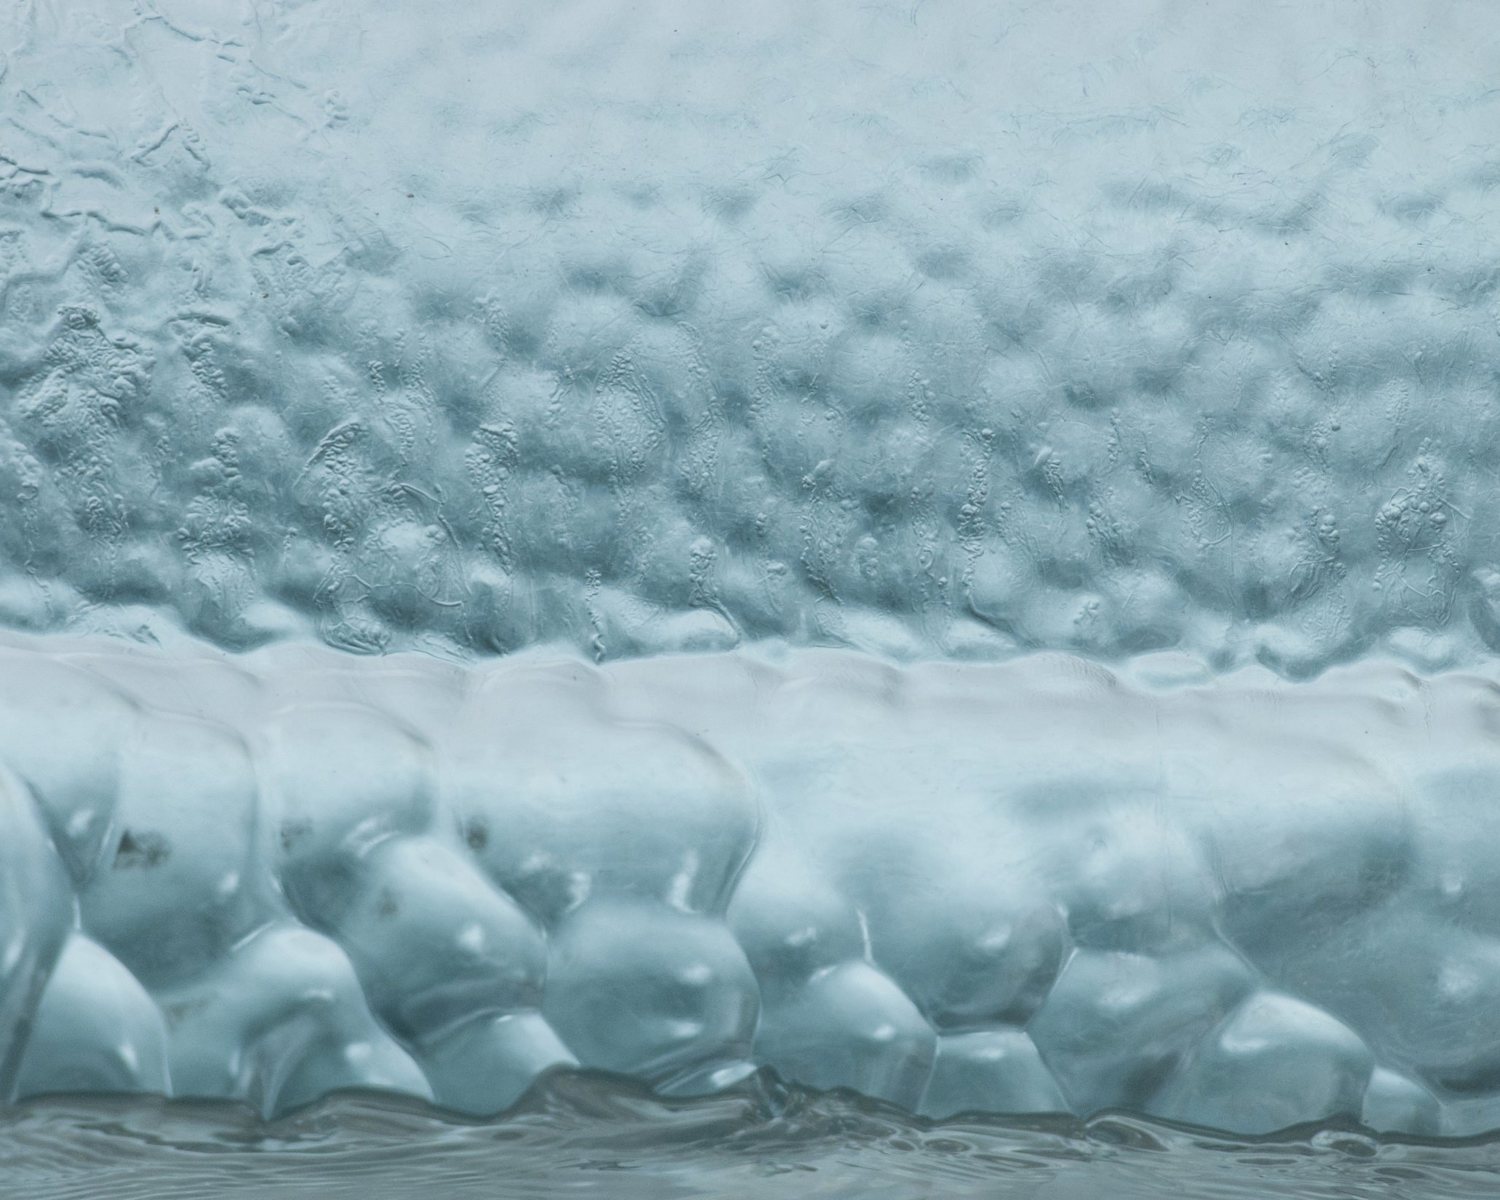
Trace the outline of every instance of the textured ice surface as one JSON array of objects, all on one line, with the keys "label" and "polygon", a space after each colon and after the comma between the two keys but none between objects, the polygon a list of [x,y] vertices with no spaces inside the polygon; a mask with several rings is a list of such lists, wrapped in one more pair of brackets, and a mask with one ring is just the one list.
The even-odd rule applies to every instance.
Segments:
[{"label": "textured ice surface", "polygon": [[1345,21],[1301,3],[930,3],[697,5],[370,0],[26,0],[0,9],[0,498],[0,623],[21,628],[197,635],[232,648],[295,635],[358,650],[413,646],[478,655],[556,640],[601,659],[778,636],[899,656],[999,656],[1040,645],[1109,658],[1164,646],[1304,675],[1377,646],[1427,667],[1465,662],[1500,644],[1500,290],[1498,26],[1486,2],[1356,5]]},{"label": "textured ice surface", "polygon": [[1251,1133],[1340,1116],[1411,1134],[1492,1129],[1500,1112],[1500,874],[1489,851],[1500,832],[1500,678],[1493,669],[1419,677],[1391,660],[1370,660],[1294,684],[1259,666],[1185,682],[1179,658],[1143,655],[1122,672],[1052,653],[996,664],[886,665],[854,652],[810,649],[641,658],[601,667],[535,652],[470,667],[412,654],[358,659],[325,648],[277,646],[234,657],[209,647],[171,652],[106,641],[11,635],[0,651],[0,754],[5,785],[4,1093],[12,1099],[62,1088],[232,1098],[278,1113],[339,1087],[377,1087],[479,1114],[506,1108],[549,1068],[581,1065],[631,1076],[668,1095],[728,1089],[762,1065],[811,1088],[845,1087],[935,1117],[969,1111],[1095,1113],[1109,1107]]},{"label": "textured ice surface", "polygon": [[1500,1127],[1500,675],[1500,151],[1500,24],[1484,0],[1349,6],[1098,2],[698,5],[367,0],[26,0],[0,6],[0,980],[0,1101],[65,1088],[235,1098],[280,1113],[340,1087],[376,1087],[478,1114],[505,1109],[552,1068],[605,1068],[679,1097],[739,1086],[761,1065],[813,1088],[847,1087],[920,1113],[1133,1111],[1251,1133],[1344,1115],[1390,1131],[1461,1134]]}]

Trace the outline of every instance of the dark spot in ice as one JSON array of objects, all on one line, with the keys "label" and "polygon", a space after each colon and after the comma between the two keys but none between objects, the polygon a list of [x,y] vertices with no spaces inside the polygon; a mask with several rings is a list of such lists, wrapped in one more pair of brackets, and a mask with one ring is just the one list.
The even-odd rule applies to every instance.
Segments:
[{"label": "dark spot in ice", "polygon": [[311,822],[304,819],[284,821],[279,828],[279,841],[283,851],[289,851],[309,834],[312,828]]},{"label": "dark spot in ice", "polygon": [[377,905],[377,914],[382,918],[392,918],[400,911],[396,896],[390,889],[382,889]]},{"label": "dark spot in ice", "polygon": [[114,858],[113,867],[118,870],[136,868],[151,869],[157,867],[170,856],[171,848],[166,838],[156,832],[134,832],[126,830],[122,835]]},{"label": "dark spot in ice", "polygon": [[488,831],[487,826],[483,821],[474,820],[464,824],[463,835],[467,844],[472,850],[481,851],[486,848],[488,841]]},{"label": "dark spot in ice", "polygon": [[168,1027],[174,1027],[178,1025],[186,1018],[209,1007],[211,1003],[211,997],[197,996],[185,1000],[167,1003],[162,1006],[162,1012]]}]

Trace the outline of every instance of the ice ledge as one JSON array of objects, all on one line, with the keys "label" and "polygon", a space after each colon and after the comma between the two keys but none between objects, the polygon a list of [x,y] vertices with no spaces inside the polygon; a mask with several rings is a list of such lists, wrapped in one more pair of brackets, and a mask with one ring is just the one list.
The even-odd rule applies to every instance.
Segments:
[{"label": "ice ledge", "polygon": [[1189,661],[1153,656],[1118,672],[1059,654],[995,664],[893,666],[851,653],[807,650],[640,659],[602,667],[532,653],[468,668],[413,655],[366,660],[290,645],[249,654],[9,636],[0,644],[0,1087],[12,1098],[60,1089],[242,1098],[275,1113],[342,1086],[386,1087],[477,1113],[503,1109],[548,1067],[574,1063],[633,1075],[668,1093],[716,1090],[763,1064],[812,1087],[847,1086],[925,1113],[1131,1110],[1248,1133],[1349,1113],[1381,1129],[1460,1135],[1500,1125],[1500,758],[1497,672],[1421,677],[1391,663],[1365,661],[1295,685],[1258,670],[1201,678]]}]

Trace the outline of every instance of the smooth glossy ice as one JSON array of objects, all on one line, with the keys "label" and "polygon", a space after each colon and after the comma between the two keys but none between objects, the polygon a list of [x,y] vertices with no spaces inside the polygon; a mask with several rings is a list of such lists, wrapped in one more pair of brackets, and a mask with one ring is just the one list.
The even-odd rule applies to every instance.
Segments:
[{"label": "smooth glossy ice", "polygon": [[924,1113],[1128,1110],[1252,1134],[1342,1116],[1401,1132],[1465,1134],[1494,1125],[1500,1080],[1486,1015],[1500,999],[1500,884],[1486,866],[1500,759],[1486,748],[1500,722],[1500,680],[1485,671],[1420,677],[1391,662],[1370,662],[1293,685],[1260,668],[1169,686],[1175,660],[1142,658],[1124,673],[1058,654],[987,666],[896,666],[847,652],[789,650],[642,660],[600,668],[534,653],[472,668],[406,655],[357,660],[323,649],[168,652],[49,637],[7,640],[3,718],[64,713],[90,736],[73,756],[15,741],[6,756],[7,948],[7,1094],[78,1088],[241,1099],[276,1113],[343,1086],[388,1089],[478,1114],[504,1109],[550,1067],[580,1065],[625,1074],[673,1096],[723,1090],[763,1065],[812,1088],[847,1088]]}]

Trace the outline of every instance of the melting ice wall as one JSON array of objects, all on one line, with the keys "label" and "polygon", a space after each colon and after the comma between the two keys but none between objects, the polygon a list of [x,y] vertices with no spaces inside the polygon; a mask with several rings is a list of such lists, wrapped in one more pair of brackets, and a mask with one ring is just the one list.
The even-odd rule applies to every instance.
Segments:
[{"label": "melting ice wall", "polygon": [[571,1063],[628,1073],[676,1095],[716,1091],[763,1065],[813,1087],[848,1087],[927,1113],[1093,1111],[1116,1107],[1252,1133],[1347,1113],[1385,1130],[1468,1133],[1500,1124],[1500,1041],[1489,1018],[1500,983],[1499,685],[1493,672],[1421,677],[1385,661],[1290,685],[1260,667],[1211,679],[1177,656],[1143,656],[1126,675],[1051,653],[995,665],[894,666],[838,651],[666,656],[601,667],[531,653],[472,668],[406,655],[354,660],[326,650],[167,653],[39,638],[6,647],[0,749],[5,764],[4,1085],[13,1096],[70,1087],[241,1097],[275,1113],[343,1085],[397,1089],[475,1113],[501,1110],[546,1068]]},{"label": "melting ice wall", "polygon": [[65,1087],[242,1096],[273,1112],[345,1083],[379,1085],[493,1112],[548,1066],[581,1061],[689,1092],[725,1086],[762,1062],[814,1086],[847,1085],[927,1112],[1133,1109],[1246,1131],[1351,1112],[1385,1128],[1462,1133],[1494,1126],[1500,1061],[1485,1021],[1500,993],[1494,870],[1493,651],[1500,642],[1496,78],[1500,29],[1488,6],[1184,4],[677,6],[30,0],[0,12],[0,620],[13,633],[0,663],[0,1089],[12,1096]]}]

